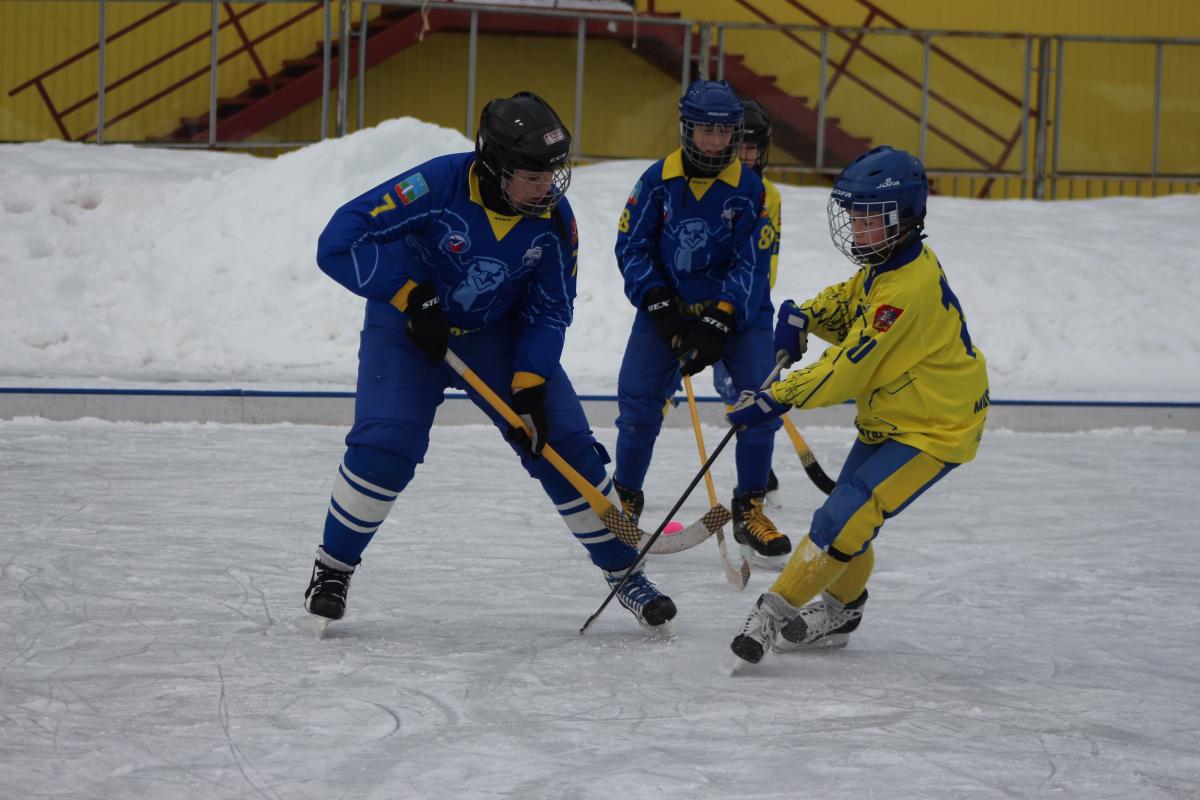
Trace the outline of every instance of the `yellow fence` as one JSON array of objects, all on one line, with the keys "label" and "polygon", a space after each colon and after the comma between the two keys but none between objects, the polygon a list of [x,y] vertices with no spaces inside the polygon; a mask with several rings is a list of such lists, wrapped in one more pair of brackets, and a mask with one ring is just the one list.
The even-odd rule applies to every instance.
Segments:
[{"label": "yellow fence", "polygon": [[[586,25],[582,78],[577,82],[578,39],[560,16],[504,16],[494,9],[484,13],[477,37],[470,36],[468,11],[433,2],[430,29],[370,68],[363,85],[361,125],[407,114],[465,132],[489,98],[529,88],[545,96],[570,123],[578,98],[580,154],[592,158],[657,158],[676,145],[675,105],[685,76],[725,74],[743,93],[769,92],[824,123],[820,152],[812,125],[773,149],[774,176],[786,181],[822,183],[860,147],[883,142],[924,154],[938,193],[980,197],[1069,197],[1200,192],[1200,40],[1117,41],[1071,38],[1116,33],[1151,37],[1200,35],[1200,12],[1193,3],[1163,2],[1141,10],[1107,0],[1088,2],[1089,14],[1060,13],[1028,0],[997,4],[860,0],[640,0],[639,9],[712,21],[683,27],[675,20],[595,18]],[[183,141],[185,130],[207,130],[207,118],[257,85],[269,93],[294,62],[313,61],[328,33],[335,46],[342,2],[142,2],[134,0],[0,0],[0,140]],[[332,74],[327,94],[222,145],[243,147],[305,143],[331,132],[338,76]],[[364,8],[373,27],[386,5],[347,1],[356,38]],[[346,86],[350,108],[359,104],[359,80],[353,75]],[[391,13],[419,12],[413,3],[387,7]],[[946,28],[970,29],[973,35],[953,35]]]}]

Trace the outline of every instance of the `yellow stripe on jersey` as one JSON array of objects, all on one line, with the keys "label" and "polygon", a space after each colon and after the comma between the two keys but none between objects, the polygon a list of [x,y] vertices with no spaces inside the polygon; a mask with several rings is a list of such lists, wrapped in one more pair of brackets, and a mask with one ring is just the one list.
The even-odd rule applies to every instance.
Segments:
[{"label": "yellow stripe on jersey", "polygon": [[780,248],[781,226],[781,209],[782,201],[780,192],[769,179],[763,178],[763,182],[765,190],[764,209],[771,223],[774,233],[773,250],[770,262],[769,285],[772,289],[776,284]]}]

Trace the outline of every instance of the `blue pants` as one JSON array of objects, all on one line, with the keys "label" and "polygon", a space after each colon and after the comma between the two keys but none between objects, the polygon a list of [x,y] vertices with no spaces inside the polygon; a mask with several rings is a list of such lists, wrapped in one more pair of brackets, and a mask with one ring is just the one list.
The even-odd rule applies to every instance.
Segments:
[{"label": "blue pants", "polygon": [[[425,457],[435,413],[450,385],[464,390],[503,433],[509,425],[445,363],[436,364],[414,346],[404,329],[369,323],[361,333],[354,425],[346,437],[347,451],[337,473],[326,520],[323,546],[330,556],[354,565]],[[606,473],[607,453],[593,437],[580,402],[565,372],[559,366],[547,379],[548,444],[618,507],[620,502]],[[623,569],[635,559],[636,551],[613,537],[575,488],[545,459],[533,457],[523,448],[512,445],[528,475],[539,481],[573,534],[588,550],[594,564],[607,570]],[[451,338],[451,349],[506,402],[510,402],[517,328],[514,314],[507,319],[480,332]]]},{"label": "blue pants", "polygon": [[[649,316],[644,310],[638,310],[621,365],[618,384],[619,415],[616,421],[618,430],[615,481],[630,489],[641,489],[652,457],[653,447],[663,421],[663,405],[680,381],[679,365],[669,349],[656,334]],[[772,330],[762,327],[734,333],[729,336],[722,361],[731,379],[736,394],[744,389],[758,389],[774,367],[772,359]],[[770,469],[775,434],[782,422],[776,420],[738,433],[736,437],[737,494],[765,490]]]},{"label": "blue pants", "polygon": [[836,559],[846,561],[866,551],[885,520],[901,512],[913,501],[958,465],[941,461],[920,450],[892,439],[877,445],[856,441],[843,466],[834,490],[813,515],[809,538]]}]

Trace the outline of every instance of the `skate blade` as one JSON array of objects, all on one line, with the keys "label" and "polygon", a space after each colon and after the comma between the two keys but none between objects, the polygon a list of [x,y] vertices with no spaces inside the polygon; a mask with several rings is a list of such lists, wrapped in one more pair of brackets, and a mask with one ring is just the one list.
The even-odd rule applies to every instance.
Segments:
[{"label": "skate blade", "polygon": [[315,634],[317,639],[324,639],[331,620],[324,617],[314,616],[314,626]]},{"label": "skate blade", "polygon": [[674,639],[675,635],[672,629],[671,619],[659,625],[655,626],[650,625],[638,618],[638,623],[643,632],[651,635],[657,638],[668,639]]},{"label": "skate blade", "polygon": [[803,644],[791,642],[781,637],[777,639],[772,648],[774,652],[779,653],[808,652],[822,650],[828,650],[844,648],[848,645],[849,634],[830,634],[811,643]]},{"label": "skate blade", "polygon": [[730,677],[739,677],[737,676],[751,673],[757,665],[754,663],[743,659],[733,654],[731,654],[725,658],[724,671]]},{"label": "skate blade", "polygon": [[739,544],[740,549],[743,556],[749,563],[757,567],[778,571],[782,570],[791,556],[791,552],[777,556],[764,556],[760,554],[748,545]]}]

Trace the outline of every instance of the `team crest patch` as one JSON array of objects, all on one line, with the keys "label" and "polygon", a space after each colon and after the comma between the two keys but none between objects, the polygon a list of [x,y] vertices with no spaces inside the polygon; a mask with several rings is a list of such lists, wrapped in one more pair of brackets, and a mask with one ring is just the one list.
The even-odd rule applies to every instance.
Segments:
[{"label": "team crest patch", "polygon": [[429,187],[421,173],[416,173],[396,183],[395,190],[397,195],[402,204],[407,205],[415,201],[429,192]]},{"label": "team crest patch", "polygon": [[903,309],[885,304],[880,306],[876,311],[872,326],[875,330],[881,332],[887,332],[903,312]]},{"label": "team crest patch", "polygon": [[442,248],[448,252],[455,254],[460,254],[465,252],[470,249],[471,243],[469,239],[465,234],[458,232],[452,232],[445,237],[442,242]]},{"label": "team crest patch", "polygon": [[540,261],[544,252],[540,246],[535,246],[528,249],[524,254],[522,260],[523,267],[530,268],[536,266]]},{"label": "team crest patch", "polygon": [[636,206],[638,203],[643,184],[641,180],[639,180],[633,189],[627,200],[627,205]]}]

